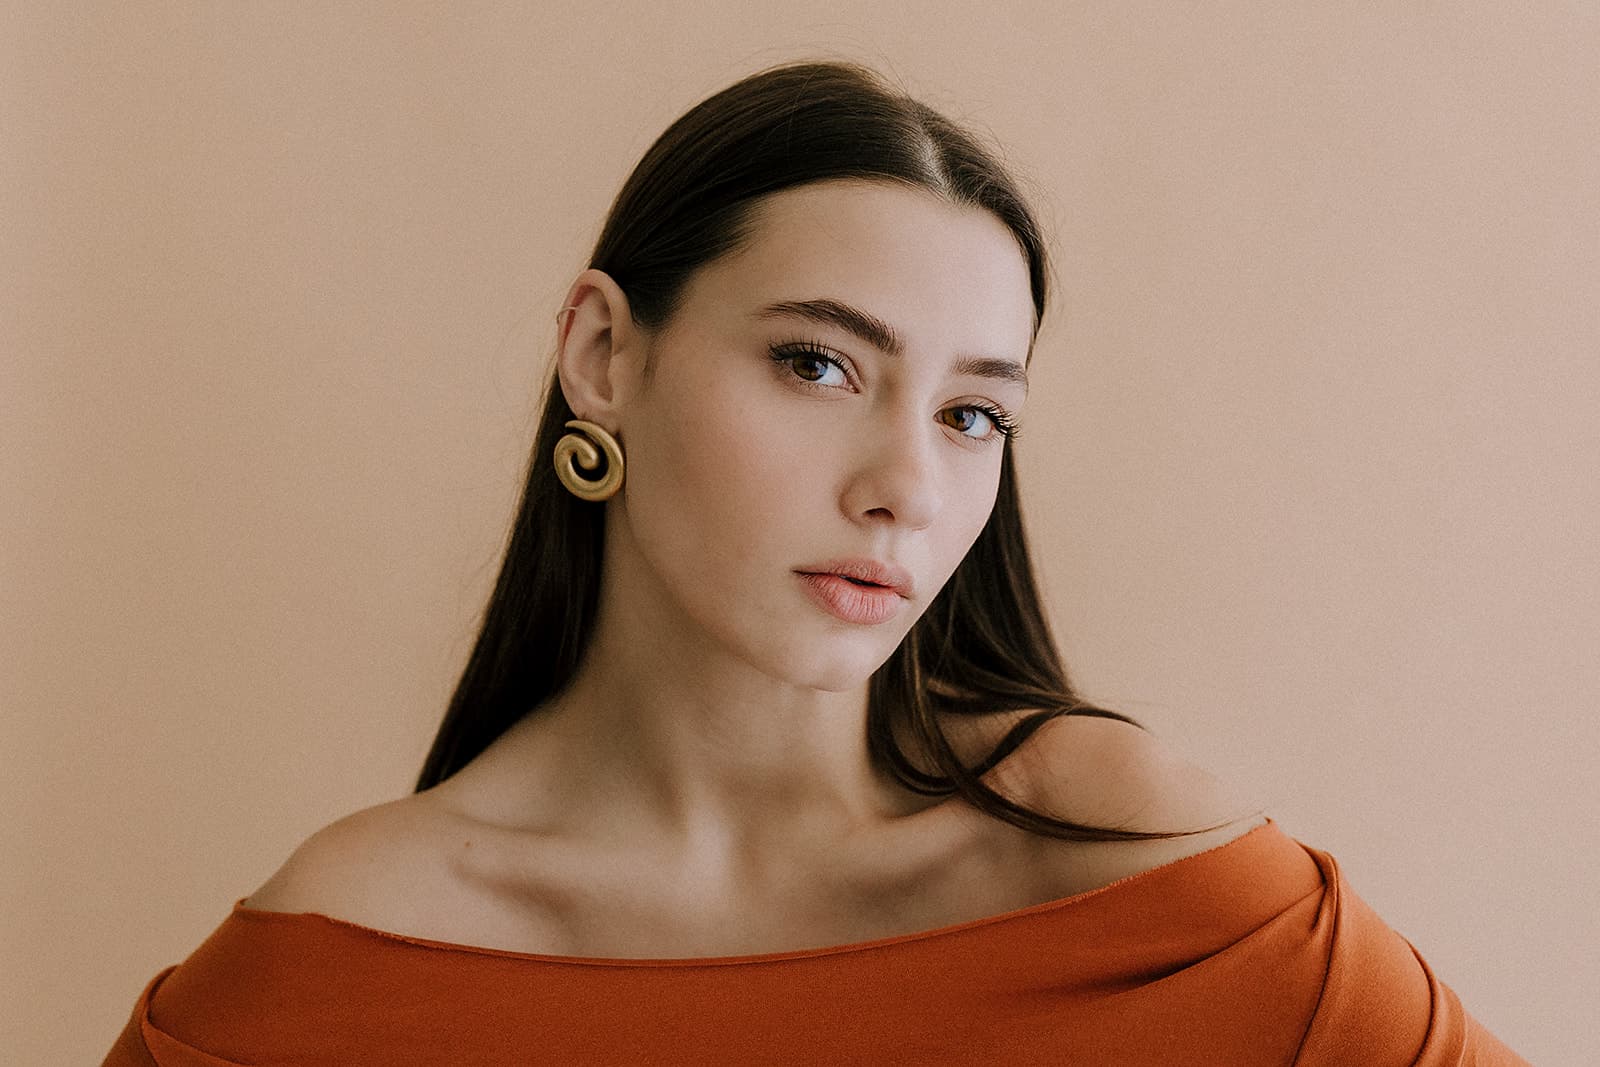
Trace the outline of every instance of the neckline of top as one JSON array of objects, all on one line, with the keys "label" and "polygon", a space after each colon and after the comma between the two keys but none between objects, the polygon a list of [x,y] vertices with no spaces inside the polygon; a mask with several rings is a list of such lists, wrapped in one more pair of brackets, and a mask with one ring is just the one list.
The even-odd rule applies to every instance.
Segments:
[{"label": "neckline of top", "polygon": [[438,951],[477,954],[532,962],[605,967],[694,967],[773,963],[849,954],[951,936],[980,927],[1006,923],[1054,911],[1160,875],[1168,875],[1204,857],[1236,847],[1263,834],[1283,834],[1273,819],[1269,818],[1230,841],[1069,896],[937,928],[852,943],[743,955],[664,958],[636,958],[581,956],[525,952],[430,939],[377,928],[315,912],[281,912],[245,907],[246,896],[235,901],[230,918],[273,923],[320,921],[357,933]]}]

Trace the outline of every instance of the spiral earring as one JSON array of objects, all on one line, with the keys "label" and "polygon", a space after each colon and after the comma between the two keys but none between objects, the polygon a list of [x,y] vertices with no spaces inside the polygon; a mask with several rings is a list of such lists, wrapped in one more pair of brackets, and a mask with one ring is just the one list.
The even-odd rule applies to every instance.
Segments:
[{"label": "spiral earring", "polygon": [[[601,426],[585,420],[574,419],[566,422],[565,426],[577,429],[594,437],[599,443],[600,449],[578,433],[569,433],[560,438],[554,450],[554,459],[557,475],[564,486],[576,496],[587,501],[603,501],[614,495],[621,486],[625,474],[622,450],[616,439]],[[595,479],[586,479],[574,469],[573,458],[584,470],[593,471],[598,467],[602,448],[605,454],[607,468],[604,475]]]}]

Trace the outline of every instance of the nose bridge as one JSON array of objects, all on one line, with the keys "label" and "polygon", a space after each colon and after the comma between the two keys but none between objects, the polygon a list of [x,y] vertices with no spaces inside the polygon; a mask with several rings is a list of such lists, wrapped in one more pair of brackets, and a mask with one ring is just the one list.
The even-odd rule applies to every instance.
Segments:
[{"label": "nose bridge", "polygon": [[888,402],[870,420],[872,427],[865,432],[866,443],[860,467],[854,480],[856,515],[884,509],[892,513],[896,521],[914,527],[927,526],[938,506],[939,431],[914,403],[902,398],[900,402]]}]

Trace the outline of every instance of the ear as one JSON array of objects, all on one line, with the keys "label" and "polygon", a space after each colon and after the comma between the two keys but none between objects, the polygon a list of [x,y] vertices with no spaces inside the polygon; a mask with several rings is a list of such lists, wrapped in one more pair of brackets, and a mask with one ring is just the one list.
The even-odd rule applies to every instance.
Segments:
[{"label": "ear", "polygon": [[626,295],[607,273],[591,268],[582,271],[569,289],[562,306],[576,308],[571,312],[558,314],[558,381],[568,404],[577,416],[617,432],[620,408],[635,391],[642,368],[648,338],[633,322]]}]

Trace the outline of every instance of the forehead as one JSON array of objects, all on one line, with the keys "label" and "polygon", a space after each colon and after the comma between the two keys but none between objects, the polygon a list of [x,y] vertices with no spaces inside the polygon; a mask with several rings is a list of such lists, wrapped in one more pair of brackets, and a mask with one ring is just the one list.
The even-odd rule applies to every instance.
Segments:
[{"label": "forehead", "polygon": [[747,246],[705,267],[691,284],[689,296],[700,312],[749,321],[753,312],[775,302],[831,298],[858,306],[890,324],[904,337],[914,360],[917,352],[976,351],[1020,361],[1026,357],[1032,338],[1033,305],[1026,257],[1010,229],[988,210],[951,203],[923,190],[877,182],[829,181],[782,191],[763,199],[755,213]]}]

